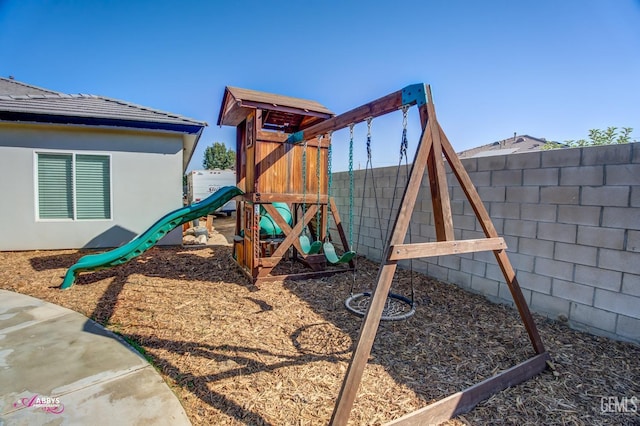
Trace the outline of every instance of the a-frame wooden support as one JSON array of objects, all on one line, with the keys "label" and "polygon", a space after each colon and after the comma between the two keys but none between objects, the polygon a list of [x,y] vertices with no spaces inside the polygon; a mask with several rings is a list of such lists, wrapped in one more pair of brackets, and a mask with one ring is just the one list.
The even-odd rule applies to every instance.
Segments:
[{"label": "a-frame wooden support", "polygon": [[[414,425],[438,423],[470,410],[479,402],[499,391],[529,379],[544,370],[549,356],[546,352],[507,255],[505,240],[498,235],[487,211],[478,194],[476,189],[437,120],[429,86],[417,84],[325,121],[293,135],[289,141],[296,142],[394,111],[406,105],[418,105],[423,131],[387,246],[384,248],[382,260],[371,302],[363,321],[355,349],[338,397],[331,420],[331,425],[346,425],[348,420],[377,331],[385,304],[399,260],[482,251],[493,251],[510,291],[536,355],[524,362],[480,383],[396,420],[392,424]],[[449,165],[458,180],[484,231],[486,239],[454,240],[453,223],[445,171],[444,158],[448,160]],[[424,173],[428,173],[432,199],[437,241],[429,243],[403,244]]]}]

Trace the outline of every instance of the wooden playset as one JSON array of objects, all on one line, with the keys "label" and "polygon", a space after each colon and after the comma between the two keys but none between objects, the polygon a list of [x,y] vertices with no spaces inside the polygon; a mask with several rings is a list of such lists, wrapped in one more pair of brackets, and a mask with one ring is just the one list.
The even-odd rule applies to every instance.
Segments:
[{"label": "wooden playset", "polygon": [[[375,287],[365,314],[356,345],[332,415],[331,425],[346,425],[349,417],[388,297],[398,261],[402,260],[492,250],[504,276],[535,353],[530,359],[481,382],[390,423],[396,425],[417,425],[438,423],[470,410],[479,402],[499,391],[529,379],[544,370],[549,359],[508,258],[504,239],[499,236],[470,178],[437,120],[429,85],[415,84],[337,116],[315,102],[228,87],[225,92],[218,124],[237,126],[237,167],[238,187],[245,192],[238,204],[236,238],[234,253],[236,261],[253,281],[306,277],[336,272],[325,269],[327,260],[341,260],[331,250],[334,246],[321,247],[330,240],[326,230],[330,214],[335,221],[343,251],[344,264],[353,269],[353,253],[344,233],[334,201],[330,196],[330,174],[331,132],[380,116],[415,106],[419,111],[422,133],[389,237],[385,244]],[[445,170],[445,158],[462,188],[485,234],[485,238],[456,241]],[[405,243],[405,239],[423,177],[426,173],[429,181],[437,241],[424,243]],[[270,273],[286,256],[297,256],[311,271],[277,277]],[[311,244],[304,228],[308,228],[315,241]]]}]

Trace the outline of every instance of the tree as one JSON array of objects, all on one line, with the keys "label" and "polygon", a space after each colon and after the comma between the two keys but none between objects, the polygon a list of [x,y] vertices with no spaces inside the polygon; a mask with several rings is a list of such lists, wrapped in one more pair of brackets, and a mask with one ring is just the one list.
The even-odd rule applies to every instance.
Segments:
[{"label": "tree", "polygon": [[563,144],[556,142],[549,142],[542,147],[542,149],[553,149],[565,147],[579,147],[603,145],[620,144],[630,143],[631,139],[631,133],[634,129],[630,127],[623,127],[620,132],[617,131],[617,127],[610,126],[606,130],[596,129],[589,129],[589,139],[572,140],[568,140]]},{"label": "tree", "polygon": [[220,142],[216,142],[211,146],[207,147],[204,154],[203,165],[204,169],[235,169],[236,155],[235,151],[229,149],[228,151],[224,144]]}]

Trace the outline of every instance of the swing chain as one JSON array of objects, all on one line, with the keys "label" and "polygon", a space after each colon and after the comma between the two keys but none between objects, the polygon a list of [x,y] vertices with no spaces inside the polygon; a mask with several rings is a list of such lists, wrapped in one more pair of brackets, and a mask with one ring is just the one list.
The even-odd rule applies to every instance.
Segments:
[{"label": "swing chain", "polygon": [[[302,169],[303,191],[303,218],[306,213],[307,209],[306,202],[306,198],[307,176],[307,140],[305,139],[303,147],[302,160]],[[303,233],[306,233],[306,227],[303,227]]]},{"label": "swing chain", "polygon": [[317,148],[316,169],[317,187],[317,196],[318,208],[316,212],[316,221],[315,226],[316,240],[320,239],[320,210],[321,210],[319,205],[321,192],[320,191],[321,181],[320,174],[321,152],[321,146],[324,135],[318,135],[317,139],[318,143]]},{"label": "swing chain", "polygon": [[354,196],[353,198],[354,190],[354,182],[353,159],[354,131],[354,123],[351,123],[349,127],[350,129],[349,157],[349,162],[348,166],[349,174],[349,249],[353,251],[353,218]]},{"label": "swing chain", "polygon": [[329,206],[331,194],[332,182],[332,152],[331,135],[330,131],[327,136],[328,136],[327,161],[328,184],[327,187],[327,209],[326,232],[326,238],[329,239],[330,219],[329,210]]},{"label": "swing chain", "polygon": [[407,105],[402,107],[402,111],[403,115],[402,122],[403,129],[402,134],[402,139],[400,147],[400,160],[401,162],[403,157],[407,157],[408,144],[407,131],[407,114],[409,106]]},{"label": "swing chain", "polygon": [[366,144],[367,156],[369,162],[371,159],[371,131],[372,117],[368,117],[370,118],[367,118],[367,140]]}]

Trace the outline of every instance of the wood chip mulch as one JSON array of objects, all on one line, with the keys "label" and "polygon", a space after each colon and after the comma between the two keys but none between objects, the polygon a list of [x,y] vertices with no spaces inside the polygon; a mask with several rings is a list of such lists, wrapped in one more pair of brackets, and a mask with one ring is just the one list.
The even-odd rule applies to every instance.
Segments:
[{"label": "wood chip mulch", "polygon": [[[154,248],[127,264],[108,270],[82,275],[68,292],[57,289],[67,268],[86,252],[71,250],[0,253],[0,288],[26,294],[81,312],[140,347],[180,399],[193,425],[327,425],[362,321],[346,310],[343,304],[352,289],[358,293],[373,286],[378,265],[358,258],[358,272],[299,282],[287,281],[254,287],[234,265],[228,245],[210,245],[197,248]],[[416,273],[398,271],[392,291],[409,296],[412,279],[416,293],[416,314],[406,321],[382,322],[349,420],[352,425],[382,424],[461,390],[531,357],[534,353],[515,309],[490,303],[482,297]],[[601,397],[640,398],[640,347],[571,330],[566,325],[535,316],[539,331],[553,361],[549,369],[533,379],[501,392],[478,405],[474,410],[446,423],[450,425],[551,425],[640,424],[640,414],[602,412]]]}]

